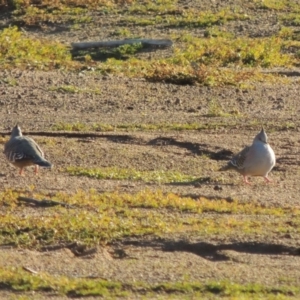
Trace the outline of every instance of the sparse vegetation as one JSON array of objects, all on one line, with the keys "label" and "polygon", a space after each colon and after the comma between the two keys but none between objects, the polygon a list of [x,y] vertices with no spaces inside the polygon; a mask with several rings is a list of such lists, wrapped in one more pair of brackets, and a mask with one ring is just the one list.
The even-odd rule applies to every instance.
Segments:
[{"label": "sparse vegetation", "polygon": [[122,22],[132,24],[143,26],[153,25],[157,25],[161,24],[165,26],[176,27],[186,27],[190,28],[199,27],[209,27],[215,25],[219,25],[232,20],[243,20],[248,18],[247,15],[238,13],[233,13],[228,10],[223,10],[217,13],[207,12],[196,12],[192,10],[186,10],[174,16],[172,15],[157,16],[150,18],[136,18],[136,16],[132,16],[126,17]]},{"label": "sparse vegetation", "polygon": [[295,14],[297,13],[291,13],[293,14],[289,14],[282,16],[282,18],[283,22],[287,25],[294,26],[299,26],[300,24],[300,18],[299,13]]},{"label": "sparse vegetation", "polygon": [[30,38],[25,37],[15,26],[10,28],[7,28],[0,32],[0,64],[4,67],[17,67],[24,68],[28,67],[42,69],[50,69],[74,67],[77,63],[72,62],[71,55],[66,47],[60,43],[56,42]]},{"label": "sparse vegetation", "polygon": [[[98,123],[87,124],[78,122],[76,123],[65,123],[61,122],[53,125],[51,129],[55,131],[82,131],[80,132],[89,131],[97,131],[101,132],[112,131],[116,131],[116,130],[120,131],[124,130],[125,131],[129,130],[138,131],[150,131],[157,130],[168,131],[173,130],[177,131],[190,130],[199,130],[207,128],[208,124],[198,124],[194,123],[188,124],[120,124],[114,125]],[[213,124],[214,127],[219,125]]]},{"label": "sparse vegetation", "polygon": [[50,90],[53,91],[57,91],[63,93],[85,93],[100,94],[100,90],[98,89],[80,88],[75,86],[69,85],[62,85],[64,86],[54,87],[50,87]]},{"label": "sparse vegetation", "polygon": [[8,268],[7,269],[1,268],[0,273],[3,285],[15,291],[49,291],[56,294],[72,296],[73,297],[96,296],[101,296],[107,299],[112,299],[116,297],[132,297],[140,293],[151,296],[155,292],[159,292],[163,299],[169,299],[168,294],[173,293],[181,297],[185,297],[192,294],[200,298],[217,296],[218,297],[234,297],[243,295],[243,299],[252,299],[257,296],[261,299],[262,294],[267,299],[285,299],[291,295],[296,296],[300,294],[299,286],[280,287],[264,286],[256,284],[247,284],[243,285],[227,281],[216,282],[212,281],[205,284],[194,282],[189,282],[185,283],[179,282],[173,283],[151,284],[134,282],[125,284],[99,279],[90,279],[86,278],[78,279],[59,276],[52,276],[46,273],[41,273],[37,275],[28,274],[20,268],[16,269]]},{"label": "sparse vegetation", "polygon": [[[155,58],[148,60],[138,56],[134,57],[142,48],[140,44],[134,45],[124,45],[111,51],[105,50],[86,52],[81,55],[82,61],[71,55],[69,47],[55,41],[33,39],[23,34],[14,27],[3,30],[0,35],[0,64],[6,67],[14,67],[46,69],[59,68],[73,70],[78,70],[89,67],[97,72],[145,78],[152,81],[161,81],[179,84],[200,84],[212,86],[225,85],[237,85],[253,81],[269,80],[270,76],[262,75],[257,68],[265,68],[296,65],[299,59],[296,51],[286,51],[294,47],[300,47],[299,42],[293,40],[293,35],[282,32],[275,36],[264,38],[251,38],[247,37],[239,38],[218,29],[221,24],[235,20],[244,20],[250,17],[240,9],[225,9],[215,12],[206,11],[201,13],[192,9],[178,10],[176,2],[164,1],[140,3],[136,1],[125,1],[128,5],[126,12],[120,22],[129,28],[123,26],[121,31],[117,28],[114,34],[125,37],[134,36],[129,30],[131,23],[139,26],[158,25],[183,28],[206,27],[205,38],[192,35],[171,36],[176,41],[172,55],[167,58]],[[11,6],[15,8],[14,15],[28,25],[50,22],[72,22],[75,29],[77,23],[90,23],[92,16],[88,14],[90,8],[98,10],[113,9],[114,13],[119,10],[124,11],[124,7],[117,1],[101,1],[96,4],[89,1],[82,3],[78,1],[62,4],[56,1],[51,2],[44,0],[38,5],[30,5],[31,1],[17,1]],[[284,22],[297,25],[297,8],[286,1],[255,1],[256,5],[271,9],[283,10],[288,7],[290,14],[281,17]],[[106,60],[100,64],[98,60]]]},{"label": "sparse vegetation", "polygon": [[[298,265],[300,226],[300,209],[297,205],[297,184],[286,179],[298,180],[299,168],[297,155],[298,139],[297,98],[298,76],[284,71],[300,65],[299,0],[253,0],[246,2],[207,1],[137,0],[0,0],[1,18],[0,45],[0,65],[3,75],[0,79],[3,135],[0,139],[2,146],[7,140],[7,132],[14,121],[23,122],[28,133],[44,132],[37,140],[56,167],[52,170],[41,170],[37,176],[30,172],[27,177],[15,177],[7,162],[1,173],[0,249],[5,258],[15,253],[21,259],[3,259],[0,270],[0,293],[7,293],[11,299],[45,299],[49,293],[54,297],[101,297],[107,299],[123,298],[192,299],[287,299],[300,297]],[[266,127],[278,158],[273,184],[267,185],[254,178],[250,187],[242,185],[238,174],[225,175],[215,172],[223,160],[250,138],[250,132],[258,130],[262,125]],[[113,40],[121,38],[165,38],[174,41],[173,48],[144,49],[141,44],[127,45],[112,49],[106,48],[75,51],[70,46],[71,42],[90,40]],[[37,204],[17,201],[19,196],[57,201],[61,205],[41,207]],[[73,250],[70,245],[90,251],[86,256]],[[76,267],[75,272],[60,268],[59,263]],[[94,272],[104,258],[105,272]],[[48,257],[53,260],[54,271],[45,262]],[[78,267],[82,262],[91,265],[92,269]],[[45,265],[37,268],[41,256]],[[281,76],[271,72],[284,69]],[[35,257],[29,261],[26,253]],[[279,136],[277,142],[272,134]]]},{"label": "sparse vegetation", "polygon": [[99,168],[90,169],[77,167],[70,167],[66,169],[68,173],[74,176],[84,176],[92,178],[101,179],[129,180],[135,181],[140,180],[146,182],[166,183],[167,182],[176,182],[193,181],[197,179],[192,176],[186,175],[179,172],[171,171],[140,171],[132,169],[122,169],[114,167],[104,168],[101,169]]},{"label": "sparse vegetation", "polygon": [[256,7],[263,9],[268,9],[281,11],[284,10],[299,10],[299,8],[296,1],[282,0],[253,0],[254,4],[255,2]]},{"label": "sparse vegetation", "polygon": [[212,117],[229,117],[234,116],[239,117],[240,115],[239,111],[237,110],[232,110],[227,112],[226,113],[222,107],[222,105],[215,100],[217,99],[211,99],[209,103],[209,108],[207,116]]},{"label": "sparse vegetation", "polygon": [[[137,194],[107,193],[99,194],[92,190],[87,193],[82,191],[69,195],[62,192],[52,196],[40,194],[33,194],[36,199],[49,198],[75,206],[78,209],[54,207],[48,209],[46,214],[40,215],[32,214],[22,215],[22,207],[18,206],[16,200],[18,195],[26,195],[26,192],[6,190],[0,194],[1,201],[6,208],[4,214],[0,216],[1,244],[12,243],[18,246],[40,249],[42,246],[54,244],[61,242],[69,243],[75,241],[87,245],[105,244],[110,241],[127,236],[136,235],[142,236],[146,234],[162,235],[170,233],[197,233],[197,235],[207,235],[220,233],[228,235],[233,235],[238,232],[248,235],[256,233],[262,234],[267,228],[274,228],[271,230],[282,233],[291,232],[299,232],[300,213],[299,209],[289,207],[267,208],[255,203],[241,203],[237,201],[211,200],[205,198],[193,199],[172,194],[165,194],[159,191],[155,192],[144,190]],[[270,215],[275,216],[268,221],[254,220],[240,220],[238,216],[240,213],[254,215]],[[287,226],[286,219],[291,212],[293,216],[293,223]],[[214,217],[215,212],[219,214],[218,219]]]},{"label": "sparse vegetation", "polygon": [[[93,131],[103,132],[124,131],[167,131],[178,131],[201,130],[224,128],[235,128],[243,123],[244,128],[252,129],[259,129],[261,126],[261,120],[252,118],[250,121],[242,115],[237,109],[232,109],[226,113],[221,106],[212,99],[209,104],[209,108],[206,116],[214,118],[222,117],[226,117],[226,121],[219,120],[202,123],[171,124],[162,123],[150,124],[117,124],[115,125],[99,123],[83,123],[79,122],[73,123],[68,123],[62,122],[52,125],[51,130],[56,131],[84,132]],[[297,122],[283,122],[279,123],[275,120],[265,120],[264,123],[270,131],[276,130],[297,129]]]}]

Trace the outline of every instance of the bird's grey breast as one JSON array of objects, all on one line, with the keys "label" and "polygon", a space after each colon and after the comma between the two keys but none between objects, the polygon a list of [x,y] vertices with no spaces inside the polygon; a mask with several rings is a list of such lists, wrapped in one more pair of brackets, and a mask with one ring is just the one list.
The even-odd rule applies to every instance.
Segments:
[{"label": "bird's grey breast", "polygon": [[252,151],[251,155],[247,161],[245,163],[245,167],[247,171],[248,172],[252,173],[263,174],[267,172],[274,166],[275,162],[275,158],[274,153],[270,146],[268,144],[260,142],[255,143],[257,144],[252,145]]}]

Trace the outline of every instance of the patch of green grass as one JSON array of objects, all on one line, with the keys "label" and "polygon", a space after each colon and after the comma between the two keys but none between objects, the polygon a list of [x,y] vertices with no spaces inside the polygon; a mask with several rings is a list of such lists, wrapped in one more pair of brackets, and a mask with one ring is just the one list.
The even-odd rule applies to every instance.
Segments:
[{"label": "patch of green grass", "polygon": [[284,39],[287,40],[293,39],[294,32],[291,28],[287,27],[285,27],[283,26],[279,32],[278,35],[279,37]]},{"label": "patch of green grass", "polygon": [[[135,2],[134,0],[100,0],[96,1],[90,0],[85,1],[83,0],[68,0],[64,1],[54,0],[41,0],[37,2],[29,0],[3,0],[6,2],[6,6],[13,10],[12,16],[14,22],[21,23],[22,25],[33,26],[39,26],[41,27],[50,23],[72,23],[76,25],[84,23],[91,23],[93,19],[92,16],[95,11],[103,14],[114,13],[118,12],[117,8],[121,9],[126,4],[131,4]],[[0,8],[2,3],[0,1]]]},{"label": "patch of green grass", "polygon": [[[81,0],[63,1],[54,1],[42,0],[37,3],[33,3],[36,5],[30,5],[32,1],[24,0],[19,0],[15,1],[9,1],[9,6],[15,9],[13,13],[15,22],[22,22],[22,24],[40,26],[49,23],[63,23],[72,22],[76,25],[82,23],[88,23],[92,22],[92,16],[89,12],[97,11],[106,14],[110,13],[115,14],[115,13],[124,14],[139,14],[143,13],[147,14],[152,13],[170,13],[172,14],[177,12],[176,3],[175,1],[143,1],[143,2],[131,0],[124,0],[120,1],[116,0],[85,1]],[[125,8],[124,10],[124,4],[126,4]]]},{"label": "patch of green grass", "polygon": [[[168,131],[173,130],[177,131],[190,130],[199,130],[207,128],[207,125],[203,124],[194,123],[186,124],[168,124],[164,123],[160,124],[118,124],[114,125],[99,123],[88,124],[79,122],[75,123],[65,123],[61,122],[53,125],[51,129],[55,131],[98,131],[102,132],[113,131],[126,131],[130,130],[135,131],[148,131],[157,130]],[[216,124],[213,125],[216,126]]]},{"label": "patch of green grass", "polygon": [[162,17],[160,16],[149,18],[142,17],[138,18],[134,16],[129,16],[122,20],[121,24],[125,25],[144,26],[149,26],[158,24],[163,23]]},{"label": "patch of green grass", "polygon": [[13,87],[14,86],[18,86],[18,81],[14,78],[8,78],[10,77],[1,79],[1,83],[2,82],[8,85]]},{"label": "patch of green grass", "polygon": [[230,201],[224,200],[213,200],[202,197],[196,200],[188,197],[182,197],[172,193],[164,193],[160,191],[155,191],[145,190],[135,194],[111,193],[98,194],[92,191],[86,194],[82,191],[80,191],[72,196],[64,194],[57,194],[56,198],[62,199],[68,203],[72,204],[93,205],[102,207],[106,207],[110,205],[117,208],[120,207],[151,208],[155,209],[158,208],[166,208],[174,210],[197,213],[212,212],[234,214],[267,215],[280,216],[286,216],[291,213],[295,218],[300,215],[300,210],[292,207],[282,207],[268,208],[259,204],[254,202],[244,203],[240,203],[236,200]]},{"label": "patch of green grass", "polygon": [[[225,38],[232,39],[234,38],[234,34],[225,30],[219,30],[221,29],[217,26],[213,26],[204,31],[204,36],[206,38],[212,38],[221,37]],[[188,34],[182,36],[181,40],[186,39],[190,41],[190,42],[194,39]]]},{"label": "patch of green grass", "polygon": [[[93,69],[97,68],[97,63],[93,65],[93,61],[98,59],[101,60],[105,60],[108,58],[114,58],[116,62],[117,61],[120,62],[124,59],[128,59],[129,57],[133,57],[136,53],[140,52],[143,48],[143,47],[142,43],[138,42],[137,42],[133,44],[125,44],[118,47],[112,48],[103,48],[95,50],[83,51],[78,51],[75,55],[77,58],[82,57],[80,58],[84,57],[86,63],[90,63],[93,67]],[[107,69],[105,67],[101,70],[107,70]],[[110,73],[110,69],[109,71],[106,73]]]},{"label": "patch of green grass", "polygon": [[[57,0],[41,0],[38,2],[31,0],[3,0],[0,4],[2,4],[7,5],[10,9],[14,9],[18,10],[22,9],[27,8],[33,5],[39,6],[45,8],[54,8],[64,10],[62,9],[74,8],[75,10],[84,8],[89,9],[101,9],[102,7],[109,8],[117,7],[117,6],[121,7],[125,4],[128,5],[132,5],[140,0],[100,0],[96,1],[92,0],[67,0],[63,1]],[[157,2],[163,2],[166,0],[160,0]],[[146,0],[147,3],[150,0]]]},{"label": "patch of green grass", "polygon": [[212,299],[212,297],[225,297],[226,300],[229,297],[239,297],[239,299],[269,299],[286,299],[291,296],[295,297],[300,295],[300,288],[296,285],[278,286],[274,287],[257,284],[240,284],[229,281],[212,281],[207,283],[191,282],[175,282],[156,284],[134,282],[122,283],[109,280],[81,278],[77,279],[64,276],[53,276],[47,273],[29,274],[20,268],[0,268],[0,275],[2,284],[9,290],[14,291],[22,291],[51,292],[55,294],[66,295],[73,297],[94,296],[99,296],[111,299],[117,297],[132,297],[140,294],[144,296],[153,295],[153,292],[159,293],[163,300],[166,295],[168,300],[172,295],[179,297],[196,296],[200,299]]},{"label": "patch of green grass", "polygon": [[86,9],[78,7],[56,6],[53,7],[49,6],[41,8],[36,6],[32,6],[24,7],[24,6],[14,11],[13,15],[15,16],[15,21],[20,22],[28,26],[34,25],[38,25],[42,23],[52,23],[73,22],[76,24],[85,23],[89,23],[92,21],[92,17],[87,15],[88,11]]},{"label": "patch of green grass", "polygon": [[132,33],[131,32],[128,28],[116,28],[116,29],[113,33],[113,35],[121,37],[132,38],[134,38]]},{"label": "patch of green grass", "polygon": [[50,91],[57,91],[63,93],[73,93],[71,94],[78,93],[90,93],[99,95],[100,94],[100,90],[98,89],[80,88],[75,86],[69,85],[62,85],[64,86],[54,87],[54,86],[49,88]]},{"label": "patch of green grass", "polygon": [[284,0],[254,0],[254,2],[257,8],[265,9],[280,10],[287,10],[293,8],[297,6],[297,2],[296,1]]},{"label": "patch of green grass", "polygon": [[178,4],[176,0],[159,0],[155,1],[142,1],[144,2],[137,1],[130,5],[128,9],[128,13],[133,15],[140,14],[180,14],[180,12],[177,7]]},{"label": "patch of green grass", "polygon": [[60,294],[78,296],[108,296],[112,294],[116,296],[124,296],[122,284],[115,282],[103,280],[75,279],[59,276],[60,277],[50,275],[45,273],[40,273],[37,275],[30,275],[23,270],[14,268],[8,269],[1,268],[0,271],[1,280],[2,284],[11,290],[20,292],[21,291],[51,291]]},{"label": "patch of green grass", "polygon": [[63,45],[57,42],[39,39],[27,38],[15,27],[9,27],[0,32],[0,65],[7,68],[16,67],[25,67],[45,69],[63,68],[76,66],[76,62],[72,62],[72,57],[66,46]]},{"label": "patch of green grass", "polygon": [[60,122],[60,123],[52,125],[51,130],[58,131],[78,131],[82,132],[87,131],[91,131],[92,127],[92,126],[82,123],[78,122],[74,123],[64,123]]},{"label": "patch of green grass", "polygon": [[[257,39],[243,38],[231,39],[220,36],[214,38],[202,39],[182,37],[186,44],[179,48],[174,48],[174,54],[170,58],[154,62],[144,75],[149,81],[162,81],[180,84],[199,84],[213,86],[224,85],[238,85],[244,82],[266,80],[272,79],[260,73],[256,68],[261,67],[289,66],[296,62],[294,55],[286,54],[282,53],[282,49],[285,45],[285,40],[276,37]],[[232,69],[232,67],[238,67],[238,69]]]},{"label": "patch of green grass", "polygon": [[[150,131],[181,131],[198,130],[196,131],[205,130],[227,128],[227,129],[234,128],[239,125],[243,125],[243,129],[256,130],[260,130],[262,125],[262,119],[248,119],[240,115],[239,110],[233,109],[227,112],[217,103],[215,103],[211,100],[212,102],[209,106],[207,116],[216,118],[217,121],[210,120],[202,123],[198,123],[168,124],[164,123],[142,124],[115,124],[115,125],[99,123],[83,123],[79,122],[73,123],[66,123],[62,122],[52,125],[51,130],[56,131],[83,132],[90,132],[95,131],[99,132],[128,131],[141,131],[145,132]],[[267,127],[269,131],[291,130],[297,128],[297,122],[273,120],[264,120],[263,124]],[[222,120],[218,120],[218,116],[222,118],[225,116],[227,121]]]},{"label": "patch of green grass", "polygon": [[132,24],[141,26],[156,25],[161,24],[165,26],[178,27],[186,27],[190,28],[201,27],[210,27],[210,26],[223,24],[229,21],[236,20],[243,20],[248,19],[248,16],[242,13],[233,12],[229,10],[223,10],[215,13],[208,11],[201,12],[192,10],[185,10],[180,13],[176,15],[168,14],[145,17],[130,16],[123,18],[122,22],[126,24]]},{"label": "patch of green grass", "polygon": [[179,182],[194,181],[196,178],[193,176],[186,175],[179,172],[173,171],[164,171],[160,170],[154,171],[140,171],[133,169],[123,169],[115,167],[100,168],[96,168],[88,169],[90,168],[72,167],[68,167],[67,170],[68,173],[74,176],[84,176],[92,178],[101,179],[125,180],[142,181],[149,183],[152,182],[160,183],[175,182]]},{"label": "patch of green grass", "polygon": [[[276,294],[276,293],[284,295],[295,295],[299,294],[300,290],[295,284],[295,286],[287,287],[283,286],[278,288],[272,288],[257,284],[252,284],[242,285],[238,284],[228,281],[221,281],[219,282],[211,282],[205,285],[197,283],[168,283],[160,285],[162,291],[167,292],[176,292],[183,293],[189,291],[187,290],[209,293],[225,297],[231,296],[232,297],[236,296],[240,297],[246,296],[265,295]],[[156,290],[160,290],[159,286],[157,286]]]},{"label": "patch of green grass", "polygon": [[282,16],[281,17],[281,21],[282,19],[285,25],[294,26],[299,26],[300,24],[300,14],[299,14],[300,12],[296,13],[286,14]]},{"label": "patch of green grass", "polygon": [[[17,196],[26,196],[28,192],[6,190],[0,194],[0,200],[2,207],[0,218],[0,244],[12,243],[18,246],[39,249],[46,245],[51,245],[64,242],[69,243],[76,241],[85,245],[97,245],[130,236],[141,236],[145,235],[166,236],[171,233],[182,234],[197,234],[198,237],[219,234],[223,236],[232,236],[242,233],[246,235],[270,233],[299,233],[300,223],[300,210],[293,207],[266,207],[254,202],[240,203],[238,201],[214,200],[204,198],[194,199],[187,197],[183,197],[170,193],[155,192],[147,190],[134,194],[126,194],[117,192],[100,194],[94,191],[79,191],[73,194],[59,193],[55,195],[46,195],[34,192],[32,187],[28,197],[39,199],[51,199],[73,205],[73,209],[58,206],[46,209],[38,214],[29,212],[23,213],[26,208],[18,205]],[[258,218],[259,215],[268,215],[268,218]],[[289,221],[291,213],[293,217],[293,222]]]},{"label": "patch of green grass", "polygon": [[250,80],[253,82],[260,80],[268,80],[268,77],[253,69],[235,70],[209,66],[202,64],[193,64],[198,66],[196,67],[189,65],[177,65],[171,62],[158,62],[152,64],[152,65],[148,72],[143,76],[148,80],[154,82],[164,82],[183,85],[187,84],[196,85],[196,84],[208,86],[214,86],[231,85],[238,86],[242,83],[249,82]]},{"label": "patch of green grass", "polygon": [[226,112],[219,101],[215,99],[211,99],[209,103],[209,107],[207,116],[212,117],[229,117],[234,116],[239,117],[241,116],[240,112],[236,109]]},{"label": "patch of green grass", "polygon": [[141,43],[137,43],[133,44],[128,44],[122,45],[113,50],[113,52],[119,55],[132,55],[136,53],[141,50],[143,46],[142,45]]},{"label": "patch of green grass", "polygon": [[264,38],[257,38],[255,39],[242,37],[240,38],[231,38],[218,36],[215,38],[201,39],[195,38],[189,43],[187,43],[186,48],[183,50],[176,49],[174,57],[170,58],[175,62],[180,63],[195,62],[200,64],[209,65],[228,67],[233,65],[243,67],[249,66],[256,67],[264,67],[281,66],[291,64],[292,60],[290,56],[280,52],[284,41],[278,37]]},{"label": "patch of green grass", "polygon": [[91,55],[86,55],[84,62],[74,61],[68,47],[54,41],[40,40],[25,37],[16,27],[4,29],[0,34],[0,66],[7,68],[15,67],[24,68],[50,69],[57,68],[66,68],[70,70],[79,70],[84,67],[92,67],[97,72],[114,74],[132,77],[143,77],[151,81],[161,81],[181,84],[226,85],[237,85],[257,80],[271,80],[274,76],[262,74],[255,68],[262,67],[288,66],[296,62],[296,54],[285,54],[280,51],[286,46],[287,41],[278,37],[260,39],[242,38],[236,39],[220,36],[205,39],[185,36],[179,38],[185,43],[178,48],[174,47],[174,52],[171,57],[164,59],[143,60],[132,56],[141,49],[141,45],[125,45],[113,50],[111,54],[115,57],[120,58],[124,56],[130,56],[126,61],[114,58],[108,58],[105,62],[101,63],[94,61]]},{"label": "patch of green grass", "polygon": [[[22,22],[29,25],[44,24],[48,22],[57,22],[69,25],[74,29],[79,28],[78,24],[90,22],[95,10],[104,13],[104,9],[113,17],[121,12],[120,22],[131,24],[178,27],[188,29],[194,27],[206,27],[205,38],[191,35],[181,34],[168,37],[175,41],[172,51],[168,51],[168,58],[156,57],[145,59],[143,55],[136,55],[141,49],[141,45],[125,45],[113,50],[95,50],[84,53],[83,58],[70,54],[70,47],[54,41],[32,39],[14,27],[3,30],[0,34],[0,66],[6,68],[24,68],[49,69],[58,68],[78,71],[85,67],[104,74],[113,74],[131,77],[143,77],[151,81],[167,82],[179,84],[197,84],[213,86],[226,85],[237,85],[274,78],[272,75],[261,75],[259,68],[286,67],[299,64],[299,53],[293,50],[298,45],[290,44],[292,40],[290,33],[281,31],[277,36],[262,38],[254,38],[244,37],[236,38],[219,26],[232,20],[244,20],[250,17],[240,8],[226,8],[220,11],[213,12],[187,8],[182,10],[182,5],[174,1],[148,1],[120,0],[82,1],[84,0],[56,1],[42,0],[32,5],[32,1],[26,0],[17,1],[9,1],[8,5],[14,8],[13,14]],[[270,9],[279,10],[278,16],[286,23],[297,25],[300,8],[293,1],[281,0],[269,0],[265,1],[253,1],[258,5],[264,5]],[[122,25],[122,29],[115,29],[115,35],[126,37],[132,35],[127,27]],[[289,12],[284,15],[281,11],[283,7]]]}]

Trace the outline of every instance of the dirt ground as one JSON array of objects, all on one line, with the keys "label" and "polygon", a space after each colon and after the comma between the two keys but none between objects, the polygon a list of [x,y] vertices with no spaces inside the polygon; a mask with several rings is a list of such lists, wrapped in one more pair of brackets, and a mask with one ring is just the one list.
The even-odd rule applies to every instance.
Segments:
[{"label": "dirt ground", "polygon": [[[56,166],[52,171],[42,169],[38,177],[28,168],[25,178],[18,176],[15,168],[9,165],[4,156],[0,156],[0,183],[3,188],[28,189],[34,184],[36,191],[47,192],[86,190],[93,188],[100,192],[119,190],[132,193],[145,189],[158,190],[196,197],[202,196],[213,199],[228,198],[246,202],[255,201],[270,207],[291,206],[299,207],[300,146],[299,127],[299,80],[300,70],[295,69],[294,76],[289,76],[289,83],[258,83],[250,88],[185,86],[148,82],[143,79],[131,79],[113,76],[105,76],[85,71],[79,73],[8,70],[0,70],[0,129],[4,135],[16,122],[43,147],[47,158]],[[93,258],[85,259],[75,257],[69,249],[47,252],[37,252],[24,249],[0,248],[0,266],[27,266],[35,270],[57,275],[78,276],[96,276],[121,282],[140,281],[153,283],[188,280],[204,282],[227,279],[242,283],[253,282],[270,285],[281,285],[287,278],[295,285],[300,284],[300,234],[296,231],[293,235],[273,233],[266,235],[214,236],[204,240],[195,236],[169,236],[165,238],[135,238],[116,242],[109,246],[112,251],[120,249],[126,253],[125,258],[117,258],[101,247]],[[243,184],[241,176],[234,172],[222,173],[216,172],[232,155],[251,142],[260,125],[264,125],[277,158],[277,164],[271,174],[274,183],[266,185],[261,178],[252,178],[252,186]],[[148,184],[138,181],[101,180],[71,176],[63,170],[69,166],[94,167],[116,166],[122,168],[132,167],[138,170],[175,170],[185,174],[208,178],[207,182],[180,184]],[[115,125],[120,124],[157,124],[194,123],[207,125],[207,129],[196,131],[113,131],[91,138],[87,134],[82,137],[51,137],[52,142],[47,144],[47,137],[35,133],[51,131],[52,126],[60,122],[72,123],[80,122],[88,124],[99,123]],[[95,17],[95,22],[103,27],[88,25],[75,32],[60,29],[56,31],[55,24],[43,30],[25,28],[28,34],[56,39],[67,43],[80,40],[111,39],[110,35],[118,21]],[[280,24],[273,11],[259,10],[251,20],[230,22],[223,26],[237,35],[268,36],[279,30]],[[225,112],[238,109],[240,116],[208,117],[212,100],[217,102]],[[195,5],[207,9],[218,9],[222,6],[239,5],[239,1],[221,1],[195,1]],[[79,88],[100,89],[100,95],[91,92],[73,93],[62,93],[52,88],[70,84]],[[168,37],[173,29],[163,32],[156,30],[150,36]],[[10,84],[1,80],[7,77],[18,84]],[[193,28],[193,33],[201,36],[203,30]],[[65,299],[61,297],[49,295],[49,299]],[[188,1],[181,1],[183,5],[194,5]],[[244,5],[245,12],[250,12],[248,7]],[[269,216],[254,216],[258,219]],[[2,292],[4,299],[9,294]],[[3,18],[2,24],[10,20]]]}]

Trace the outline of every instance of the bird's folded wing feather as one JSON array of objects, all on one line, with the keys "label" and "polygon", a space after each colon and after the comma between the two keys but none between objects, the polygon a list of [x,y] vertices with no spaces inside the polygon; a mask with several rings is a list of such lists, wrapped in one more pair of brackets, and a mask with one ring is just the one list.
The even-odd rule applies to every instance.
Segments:
[{"label": "bird's folded wing feather", "polygon": [[233,157],[230,162],[232,165],[238,169],[243,169],[245,164],[245,162],[247,158],[251,152],[251,148],[250,146],[246,146],[243,150]]},{"label": "bird's folded wing feather", "polygon": [[5,148],[5,154],[9,161],[13,161],[14,162],[19,160],[32,159],[38,156],[44,157],[44,153],[43,152],[37,144],[32,139],[23,137],[22,139],[15,139],[8,142]]}]

